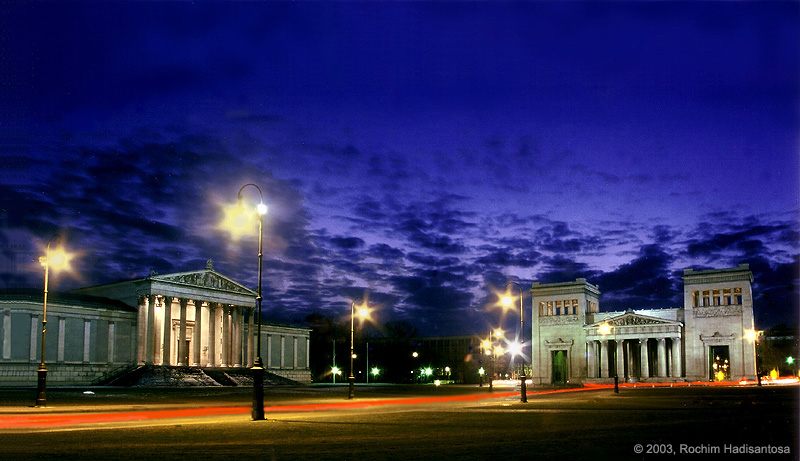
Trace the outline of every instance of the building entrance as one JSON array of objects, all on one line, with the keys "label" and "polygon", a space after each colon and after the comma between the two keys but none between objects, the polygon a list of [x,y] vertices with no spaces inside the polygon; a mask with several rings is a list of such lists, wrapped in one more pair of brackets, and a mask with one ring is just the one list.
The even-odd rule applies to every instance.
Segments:
[{"label": "building entrance", "polygon": [[567,378],[567,350],[551,350],[552,374],[551,372],[552,380],[552,384],[566,384]]},{"label": "building entrance", "polygon": [[709,346],[709,379],[713,381],[725,381],[729,380],[730,376],[729,346],[725,345],[726,346]]}]

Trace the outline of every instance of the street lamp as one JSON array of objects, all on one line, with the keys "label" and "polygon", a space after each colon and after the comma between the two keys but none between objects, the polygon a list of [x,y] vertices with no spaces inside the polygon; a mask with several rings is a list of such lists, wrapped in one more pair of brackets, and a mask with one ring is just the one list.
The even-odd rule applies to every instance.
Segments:
[{"label": "street lamp", "polygon": [[[520,400],[523,404],[527,402],[527,395],[525,369],[526,361],[524,351],[524,318],[523,295],[523,289],[518,283],[511,281],[507,283],[507,289],[511,286],[516,286],[519,291],[519,308],[520,324],[518,338],[518,345],[513,346],[518,350],[521,357],[520,372]],[[513,297],[506,295],[501,298],[501,304],[505,307],[510,309],[513,305]]]},{"label": "street lamp", "polygon": [[351,301],[351,313],[350,318],[351,322],[350,335],[350,366],[348,379],[349,383],[348,388],[348,399],[354,399],[354,385],[355,381],[354,370],[354,360],[355,356],[354,349],[354,344],[355,316],[358,315],[361,322],[370,318],[371,311],[366,304],[360,305],[356,308],[355,301]]},{"label": "street lamp", "polygon": [[[613,330],[613,339],[615,343],[615,349],[616,351],[616,333],[613,328],[612,325],[607,322],[605,322],[598,326],[598,331],[600,334],[605,336],[611,334]],[[617,365],[618,361],[616,357],[616,352],[615,352],[614,371],[615,369],[614,382],[614,392],[619,394],[618,379],[618,374]],[[603,352],[607,353],[608,351]]]},{"label": "street lamp", "polygon": [[744,334],[745,338],[746,339],[754,343],[755,353],[755,364],[757,381],[757,385],[760,387],[762,386],[760,365],[759,338],[763,335],[763,330],[747,329]]},{"label": "street lamp", "polygon": [[51,267],[56,271],[64,270],[68,271],[70,267],[70,262],[74,255],[70,254],[61,246],[51,250],[51,246],[56,237],[54,237],[47,244],[44,256],[39,256],[39,263],[44,267],[43,307],[42,320],[41,349],[41,358],[37,374],[37,391],[36,406],[41,407],[46,406],[47,402],[46,397],[46,384],[47,374],[46,360],[47,304],[48,294],[49,272]]},{"label": "street lamp", "polygon": [[[263,202],[263,194],[261,189],[257,184],[249,183],[242,186],[237,193],[237,204],[225,206],[222,227],[229,231],[234,240],[249,231],[252,227],[254,215],[258,215],[258,280],[256,302],[257,330],[256,345],[256,357],[252,368],[253,378],[253,399],[251,413],[251,420],[264,420],[264,371],[261,355],[261,331],[262,323],[261,319],[262,301],[263,248],[263,217],[267,212],[267,207]],[[243,204],[242,193],[246,187],[252,187],[257,190],[259,197],[259,202],[255,209],[249,209]]]}]

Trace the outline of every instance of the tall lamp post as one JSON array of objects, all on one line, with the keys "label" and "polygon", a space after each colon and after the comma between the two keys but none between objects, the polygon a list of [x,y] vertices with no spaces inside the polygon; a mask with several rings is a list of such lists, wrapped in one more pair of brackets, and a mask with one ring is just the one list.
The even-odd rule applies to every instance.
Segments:
[{"label": "tall lamp post", "polygon": [[350,358],[348,382],[348,399],[354,399],[354,385],[355,381],[354,370],[354,357],[355,359],[354,346],[355,316],[358,315],[361,322],[368,319],[370,315],[370,309],[366,304],[360,305],[356,308],[355,301],[351,301],[351,307],[350,318],[351,322],[350,329]]},{"label": "tall lamp post", "polygon": [[[598,332],[602,335],[607,335],[613,333],[613,339],[615,343],[615,359],[614,368],[615,372],[614,377],[614,392],[619,394],[618,378],[618,374],[617,365],[618,361],[616,357],[616,333],[612,325],[607,322],[605,322],[598,327]],[[605,350],[604,353],[608,353]]]},{"label": "tall lamp post", "polygon": [[48,288],[50,267],[54,270],[68,270],[70,262],[73,256],[67,252],[60,246],[51,250],[51,246],[55,237],[48,242],[44,256],[39,256],[39,262],[43,266],[44,270],[43,306],[42,317],[41,350],[41,358],[37,374],[37,391],[36,406],[41,407],[46,406],[47,402],[46,395],[46,381],[47,377],[46,354],[47,312]]},{"label": "tall lamp post", "polygon": [[247,187],[252,187],[257,190],[259,197],[259,203],[255,208],[255,213],[258,217],[258,275],[256,305],[257,333],[256,342],[256,356],[253,367],[251,369],[253,376],[253,399],[251,413],[251,420],[264,420],[264,373],[263,362],[261,357],[262,295],[263,251],[263,217],[267,212],[267,207],[263,202],[263,194],[261,189],[257,184],[247,183],[240,188],[237,195],[237,205],[226,207],[223,225],[236,238],[242,233],[246,232],[252,223],[253,211],[246,208],[243,203],[242,194]]},{"label": "tall lamp post", "polygon": [[[518,288],[519,292],[519,308],[520,324],[518,337],[519,345],[519,352],[521,357],[520,372],[520,400],[523,404],[527,402],[527,395],[525,369],[526,363],[524,351],[524,317],[523,294],[523,289],[518,283],[511,281],[507,283],[507,288],[514,286]],[[510,296],[503,296],[502,301],[503,306],[509,308],[513,306],[513,298]]]}]

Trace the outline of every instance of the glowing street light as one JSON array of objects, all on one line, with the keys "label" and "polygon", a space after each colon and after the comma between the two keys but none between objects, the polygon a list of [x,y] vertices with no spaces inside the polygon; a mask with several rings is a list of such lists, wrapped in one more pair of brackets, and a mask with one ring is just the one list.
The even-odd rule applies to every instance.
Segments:
[{"label": "glowing street light", "polygon": [[371,370],[371,373],[375,379],[380,373],[382,371],[377,367],[373,367]]},{"label": "glowing street light", "polygon": [[[598,326],[598,333],[604,336],[606,336],[612,333],[613,329],[612,325],[607,322],[605,322]],[[619,394],[618,379],[618,372],[617,367],[615,363],[614,370],[615,370],[614,381],[614,392]],[[616,344],[616,333],[614,330],[614,341]],[[615,357],[615,362],[619,361]],[[607,351],[602,352],[606,353]]]},{"label": "glowing street light", "polygon": [[46,382],[47,376],[46,357],[47,307],[49,276],[49,272],[51,268],[55,271],[70,271],[70,263],[74,255],[68,252],[61,246],[51,249],[54,238],[48,242],[44,256],[39,256],[39,262],[44,269],[43,307],[42,320],[41,349],[41,358],[37,374],[37,391],[36,406],[41,407],[46,406]]},{"label": "glowing street light", "polygon": [[761,378],[760,363],[760,355],[758,346],[760,338],[763,334],[763,330],[747,329],[744,333],[744,339],[754,343],[755,347],[756,354],[755,359],[755,364],[757,381],[758,387],[762,386]]},{"label": "glowing street light", "polygon": [[[526,360],[524,352],[524,310],[523,301],[524,299],[522,286],[513,281],[509,281],[506,287],[508,293],[508,289],[513,286],[517,287],[519,291],[519,310],[520,324],[519,322],[518,342],[512,345],[516,352],[511,351],[513,355],[520,355],[521,359],[520,368],[521,370],[519,375],[520,379],[520,400],[523,404],[527,402],[526,378],[525,373]],[[500,299],[500,303],[503,307],[509,309],[514,307],[514,298],[509,294],[505,294]]]},{"label": "glowing street light", "polygon": [[[236,204],[228,205],[223,208],[224,217],[220,227],[228,231],[234,240],[252,231],[257,221],[258,227],[258,280],[256,301],[257,333],[256,357],[252,368],[253,378],[253,399],[251,413],[251,420],[264,420],[264,373],[263,362],[261,357],[262,297],[263,251],[263,216],[268,212],[267,207],[263,202],[263,194],[261,189],[257,184],[249,183],[242,186],[238,191]],[[257,190],[259,197],[259,203],[253,208],[247,207],[242,199],[242,193],[246,187],[252,187]]]},{"label": "glowing street light", "polygon": [[351,313],[350,317],[351,321],[350,336],[350,366],[348,379],[349,383],[348,388],[348,399],[354,399],[354,385],[355,381],[354,370],[354,358],[356,358],[354,351],[354,341],[355,321],[355,317],[358,316],[361,324],[366,320],[370,320],[371,310],[366,303],[359,305],[357,309],[356,306],[355,301],[351,301]]}]

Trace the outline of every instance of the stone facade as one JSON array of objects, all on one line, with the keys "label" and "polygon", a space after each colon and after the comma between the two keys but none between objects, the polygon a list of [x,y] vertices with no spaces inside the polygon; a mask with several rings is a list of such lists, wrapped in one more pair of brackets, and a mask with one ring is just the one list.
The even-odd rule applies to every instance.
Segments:
[{"label": "stone facade", "polygon": [[[139,365],[210,367],[253,367],[258,341],[254,291],[218,273],[209,266],[206,270],[163,275],[84,288],[61,297],[64,302],[48,302],[47,362],[49,384],[91,384],[110,374]],[[42,296],[27,299],[9,293],[0,301],[2,353],[0,360],[0,385],[35,385],[40,352]],[[310,329],[271,325],[262,323],[260,352],[265,368],[270,372],[301,382],[311,382],[309,363]]]},{"label": "stone facade", "polygon": [[564,283],[542,284],[534,282],[531,289],[532,301],[532,379],[539,384],[561,384],[592,381],[612,381],[615,375],[622,381],[662,381],[723,379],[728,380],[755,379],[755,345],[749,332],[754,332],[753,306],[751,286],[752,274],[746,264],[730,269],[695,271],[689,268],[684,271],[684,307],[668,309],[639,309],[620,312],[600,312],[600,289],[583,279]]}]

